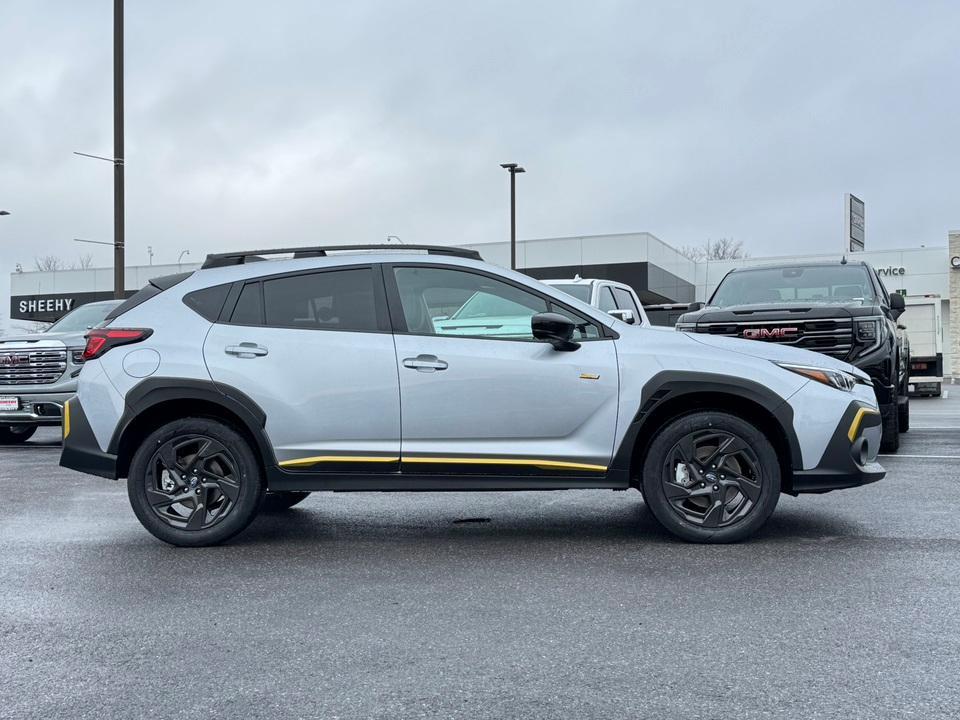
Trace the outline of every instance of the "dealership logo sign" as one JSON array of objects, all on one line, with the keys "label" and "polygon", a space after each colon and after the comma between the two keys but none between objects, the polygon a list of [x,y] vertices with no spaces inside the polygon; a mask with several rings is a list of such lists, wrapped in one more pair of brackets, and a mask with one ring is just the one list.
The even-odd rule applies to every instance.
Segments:
[{"label": "dealership logo sign", "polygon": [[905,268],[901,266],[888,266],[885,268],[878,268],[877,271],[880,275],[885,276],[901,276],[905,274]]},{"label": "dealership logo sign", "polygon": [[953,256],[951,259],[951,267],[954,269],[960,269],[960,256]]},{"label": "dealership logo sign", "polygon": [[750,328],[743,330],[741,334],[743,338],[757,340],[788,339],[797,337],[799,334],[799,328],[795,327],[775,327],[773,328]]}]

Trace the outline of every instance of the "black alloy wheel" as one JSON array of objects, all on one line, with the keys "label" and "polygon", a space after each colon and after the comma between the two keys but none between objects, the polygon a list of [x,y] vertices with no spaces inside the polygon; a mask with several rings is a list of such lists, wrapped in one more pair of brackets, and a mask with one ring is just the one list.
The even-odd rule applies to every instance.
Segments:
[{"label": "black alloy wheel", "polygon": [[750,536],[766,522],[778,502],[781,482],[780,464],[774,446],[763,432],[743,418],[719,411],[700,411],[676,418],[666,423],[650,444],[645,460],[641,482],[644,499],[656,519],[670,532],[688,541],[716,543],[735,542]]},{"label": "black alloy wheel", "polygon": [[144,440],[133,456],[128,476],[128,493],[133,510],[146,529],[165,542],[182,546],[205,546],[222,542],[244,529],[255,517],[264,493],[262,473],[249,442],[233,428],[216,420],[203,418],[186,418],[163,425]]},{"label": "black alloy wheel", "polygon": [[673,445],[664,463],[661,479],[665,496],[675,511],[687,521],[706,528],[726,527],[744,518],[759,500],[762,488],[759,459],[743,439],[729,431],[707,429],[690,432]]},{"label": "black alloy wheel", "polygon": [[167,440],[154,453],[148,465],[145,479],[147,496],[152,510],[160,519],[175,528],[190,530],[201,530],[211,527],[225,519],[234,508],[240,492],[241,481],[233,454],[215,439],[201,435],[188,435]]}]

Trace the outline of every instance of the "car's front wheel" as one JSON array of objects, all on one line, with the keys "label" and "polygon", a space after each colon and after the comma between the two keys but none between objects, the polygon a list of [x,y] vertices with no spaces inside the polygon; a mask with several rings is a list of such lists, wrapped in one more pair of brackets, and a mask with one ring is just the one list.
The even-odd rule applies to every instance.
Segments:
[{"label": "car's front wheel", "polygon": [[0,426],[0,444],[11,445],[24,443],[33,436],[37,429],[37,425],[23,424]]},{"label": "car's front wheel", "polygon": [[128,494],[133,510],[146,529],[159,539],[177,546],[206,546],[223,542],[246,528],[256,515],[265,489],[260,468],[247,440],[230,426],[215,420],[200,418],[186,418],[163,425],[145,439],[132,457],[128,478]]},{"label": "car's front wheel", "polygon": [[677,418],[667,423],[652,441],[644,463],[642,483],[643,497],[654,516],[667,530],[685,540],[704,543],[726,543],[740,541],[755,533],[771,515],[779,499],[781,483],[780,468],[775,450],[768,438],[754,425],[739,417],[719,411],[701,411]]}]

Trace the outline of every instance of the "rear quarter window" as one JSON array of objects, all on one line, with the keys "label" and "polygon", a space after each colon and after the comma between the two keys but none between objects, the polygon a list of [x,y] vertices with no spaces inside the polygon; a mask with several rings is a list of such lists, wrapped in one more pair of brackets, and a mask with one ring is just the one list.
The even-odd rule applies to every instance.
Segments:
[{"label": "rear quarter window", "polygon": [[190,309],[196,312],[210,322],[215,322],[219,316],[230,290],[231,285],[227,284],[202,289],[191,292],[184,296],[183,301]]}]

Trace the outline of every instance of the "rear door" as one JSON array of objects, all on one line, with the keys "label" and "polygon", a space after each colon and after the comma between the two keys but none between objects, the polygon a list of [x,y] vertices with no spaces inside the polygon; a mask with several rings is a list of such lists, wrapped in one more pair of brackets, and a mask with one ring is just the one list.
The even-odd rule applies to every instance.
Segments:
[{"label": "rear door", "polygon": [[[604,337],[599,326],[542,295],[489,274],[462,267],[397,265],[385,269],[395,335],[402,410],[402,471],[407,472],[470,472],[489,476],[527,474],[562,475],[603,475],[611,459],[616,426],[619,381],[614,340]],[[578,323],[579,350],[563,353],[532,337],[531,317],[547,310],[566,313]]]},{"label": "rear door", "polygon": [[204,355],[213,380],[238,389],[256,401],[266,413],[266,431],[282,468],[289,470],[330,471],[387,471],[398,468],[400,443],[399,383],[380,266],[360,265],[266,277],[245,282],[231,293],[221,321],[213,326],[205,341]]}]

